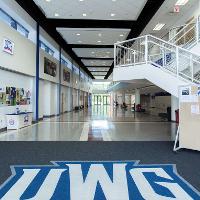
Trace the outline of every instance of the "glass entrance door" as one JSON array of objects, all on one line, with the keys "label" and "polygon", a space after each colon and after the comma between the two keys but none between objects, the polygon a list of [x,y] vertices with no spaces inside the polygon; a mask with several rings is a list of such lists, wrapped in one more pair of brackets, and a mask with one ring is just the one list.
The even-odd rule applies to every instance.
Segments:
[{"label": "glass entrance door", "polygon": [[103,96],[103,105],[110,105],[110,96]]},{"label": "glass entrance door", "polygon": [[101,105],[102,102],[101,95],[94,95],[94,104],[97,105]]}]

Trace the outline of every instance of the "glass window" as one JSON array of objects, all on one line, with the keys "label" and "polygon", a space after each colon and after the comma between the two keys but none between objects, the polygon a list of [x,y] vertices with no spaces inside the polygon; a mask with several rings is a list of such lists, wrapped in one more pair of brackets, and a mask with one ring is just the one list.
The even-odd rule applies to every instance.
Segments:
[{"label": "glass window", "polygon": [[40,41],[39,44],[40,48],[44,50],[46,52],[52,56],[54,56],[54,51],[45,44],[44,42]]},{"label": "glass window", "polygon": [[25,28],[19,23],[15,20],[9,15],[0,8],[0,20],[2,20],[3,21],[16,30],[21,34],[27,38],[28,38],[29,34],[29,31]]}]

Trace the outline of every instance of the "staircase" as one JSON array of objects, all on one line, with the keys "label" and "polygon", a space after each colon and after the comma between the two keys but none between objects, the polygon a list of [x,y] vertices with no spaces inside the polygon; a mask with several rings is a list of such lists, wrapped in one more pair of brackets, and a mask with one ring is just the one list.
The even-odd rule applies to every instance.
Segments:
[{"label": "staircase", "polygon": [[139,79],[146,79],[175,96],[178,97],[178,86],[194,83],[192,84],[200,84],[200,56],[193,53],[189,50],[183,48],[175,44],[170,43],[163,40],[150,35],[146,36],[140,37],[133,39],[121,42],[115,44],[115,49],[114,51],[115,55],[114,62],[115,66],[113,74],[113,81],[121,81]]}]

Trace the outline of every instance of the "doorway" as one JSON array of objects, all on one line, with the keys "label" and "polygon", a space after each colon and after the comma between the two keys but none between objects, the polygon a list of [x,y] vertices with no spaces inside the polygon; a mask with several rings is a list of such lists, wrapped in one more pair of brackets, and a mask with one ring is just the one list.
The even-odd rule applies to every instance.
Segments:
[{"label": "doorway", "polygon": [[103,105],[110,105],[110,96],[103,96]]},{"label": "doorway", "polygon": [[101,95],[94,95],[94,105],[101,105],[102,101],[102,99]]}]

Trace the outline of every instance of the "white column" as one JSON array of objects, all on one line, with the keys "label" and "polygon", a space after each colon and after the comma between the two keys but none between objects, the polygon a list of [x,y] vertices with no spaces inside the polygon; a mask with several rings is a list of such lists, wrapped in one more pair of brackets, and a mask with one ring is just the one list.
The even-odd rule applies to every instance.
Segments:
[{"label": "white column", "polygon": [[175,111],[175,110],[179,109],[179,99],[176,97],[172,95],[171,98],[171,120],[174,121],[176,120]]},{"label": "white column", "polygon": [[137,89],[135,91],[135,103],[136,105],[140,104],[140,91],[141,90]]}]

